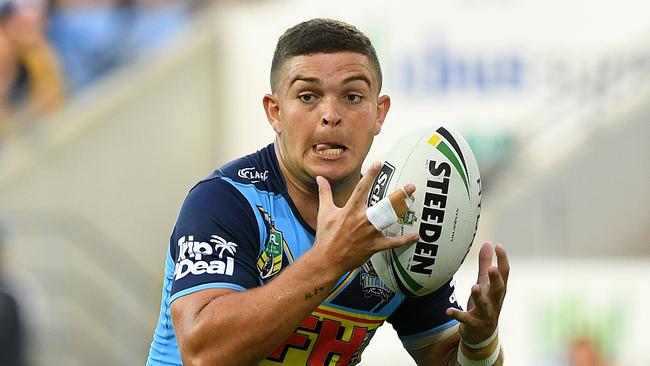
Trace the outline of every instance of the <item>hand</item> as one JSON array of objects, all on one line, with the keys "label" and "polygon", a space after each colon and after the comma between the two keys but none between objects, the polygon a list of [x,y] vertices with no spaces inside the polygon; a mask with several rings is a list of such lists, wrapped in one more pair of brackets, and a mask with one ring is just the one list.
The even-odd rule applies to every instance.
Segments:
[{"label": "hand", "polygon": [[477,344],[489,338],[496,330],[501,309],[504,301],[510,268],[505,249],[498,243],[494,248],[497,258],[497,266],[492,266],[493,248],[491,243],[487,242],[482,245],[479,254],[479,269],[477,283],[472,286],[470,298],[467,307],[467,311],[463,311],[453,308],[447,308],[447,315],[452,317],[461,322],[460,331],[462,339],[471,344]]},{"label": "hand", "polygon": [[[367,261],[371,255],[382,250],[399,247],[418,240],[419,236],[415,232],[404,236],[386,237],[374,228],[367,218],[366,213],[366,198],[373,183],[382,165],[376,161],[358,183],[344,207],[338,207],[334,204],[331,187],[326,179],[320,176],[316,178],[319,189],[319,209],[317,219],[316,239],[313,247],[326,251],[326,257],[332,265],[339,265],[342,273],[357,268]],[[415,185],[408,184],[403,188],[407,195],[411,196],[415,190]]]}]

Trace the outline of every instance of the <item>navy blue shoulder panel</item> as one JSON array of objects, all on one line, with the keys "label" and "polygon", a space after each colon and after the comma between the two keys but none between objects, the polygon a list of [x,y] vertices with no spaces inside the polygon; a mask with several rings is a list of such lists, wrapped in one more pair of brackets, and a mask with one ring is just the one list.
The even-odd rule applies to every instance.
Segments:
[{"label": "navy blue shoulder panel", "polygon": [[235,182],[246,184],[253,184],[257,189],[280,195],[286,195],[286,186],[278,165],[273,143],[253,153],[233,161],[226,164],[216,171],[209,178],[215,176],[220,176],[229,178]]},{"label": "navy blue shoulder panel", "polygon": [[288,193],[286,183],[281,171],[273,143],[253,153],[228,163],[216,171],[206,179],[217,177],[223,177],[228,178],[237,183],[248,184],[253,184],[255,188],[261,191],[268,192],[285,197],[293,213],[303,227],[314,236],[316,232],[303,219]]},{"label": "navy blue shoulder panel", "polygon": [[209,287],[220,287],[241,290],[254,287],[260,284],[258,273],[255,264],[260,248],[260,234],[256,217],[248,201],[233,185],[216,176],[201,181],[190,191],[181,208],[170,242],[170,254],[175,263],[171,293],[172,300],[185,294]]}]

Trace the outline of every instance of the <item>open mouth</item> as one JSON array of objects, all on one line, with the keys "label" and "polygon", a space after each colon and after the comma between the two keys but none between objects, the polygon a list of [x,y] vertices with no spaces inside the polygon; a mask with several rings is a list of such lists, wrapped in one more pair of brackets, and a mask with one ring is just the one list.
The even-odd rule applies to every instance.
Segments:
[{"label": "open mouth", "polygon": [[324,144],[318,144],[313,147],[314,151],[318,154],[322,156],[327,156],[334,157],[342,154],[348,149],[345,147],[340,145],[334,144],[322,143]]}]

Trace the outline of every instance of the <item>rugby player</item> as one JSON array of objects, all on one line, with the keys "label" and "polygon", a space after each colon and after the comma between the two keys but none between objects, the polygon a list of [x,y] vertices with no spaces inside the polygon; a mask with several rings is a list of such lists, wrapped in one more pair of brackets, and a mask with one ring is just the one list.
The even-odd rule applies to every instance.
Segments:
[{"label": "rugby player", "polygon": [[[171,237],[166,260],[159,322],[156,328],[147,365],[353,365],[359,362],[363,351],[380,325],[391,322],[404,346],[419,365],[502,365],[503,357],[497,331],[498,318],[505,295],[509,266],[505,251],[500,245],[483,244],[479,256],[479,279],[472,288],[467,312],[457,303],[452,282],[424,297],[408,297],[392,292],[379,280],[368,258],[376,252],[409,244],[419,239],[416,234],[386,238],[367,221],[365,200],[381,165],[375,161],[362,177],[361,167],[375,136],[379,133],[392,102],[388,95],[381,95],[382,75],[377,55],[368,37],[351,25],[334,20],[314,19],[292,26],[279,38],[272,62],[270,78],[271,92],[263,97],[263,107],[276,136],[274,142],[256,152],[226,164],[193,187],[185,199]],[[417,188],[410,184],[402,188],[410,195]],[[492,266],[493,251],[497,257],[497,266]]]}]

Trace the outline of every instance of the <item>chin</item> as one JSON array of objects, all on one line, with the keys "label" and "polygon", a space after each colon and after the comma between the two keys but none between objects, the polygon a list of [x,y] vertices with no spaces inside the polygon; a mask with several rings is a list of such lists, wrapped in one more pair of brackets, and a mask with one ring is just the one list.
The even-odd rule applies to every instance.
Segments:
[{"label": "chin", "polygon": [[315,177],[320,175],[328,180],[331,184],[344,181],[353,177],[359,177],[360,166],[356,171],[354,169],[348,168],[349,169],[327,168],[315,169],[313,176]]},{"label": "chin", "polygon": [[333,160],[307,158],[304,162],[304,170],[311,179],[315,179],[316,176],[321,176],[327,179],[331,183],[347,181],[353,177],[358,180],[361,169],[361,163],[351,155],[347,155],[339,159]]}]

